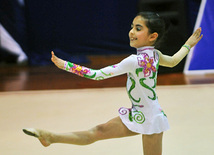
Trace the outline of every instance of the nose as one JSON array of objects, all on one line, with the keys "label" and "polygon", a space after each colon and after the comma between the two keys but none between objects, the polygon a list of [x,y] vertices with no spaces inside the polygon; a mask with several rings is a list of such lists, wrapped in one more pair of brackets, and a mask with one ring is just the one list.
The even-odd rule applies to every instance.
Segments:
[{"label": "nose", "polygon": [[129,32],[129,36],[133,35],[133,27]]},{"label": "nose", "polygon": [[133,28],[132,28],[129,33],[133,34]]}]

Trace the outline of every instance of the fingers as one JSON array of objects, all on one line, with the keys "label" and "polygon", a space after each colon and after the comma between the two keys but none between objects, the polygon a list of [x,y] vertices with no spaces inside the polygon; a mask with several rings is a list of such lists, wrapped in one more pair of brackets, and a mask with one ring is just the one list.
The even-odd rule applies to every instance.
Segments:
[{"label": "fingers", "polygon": [[54,62],[54,58],[55,56],[53,51],[51,51],[51,56],[52,54],[51,61]]},{"label": "fingers", "polygon": [[54,52],[52,50],[51,52],[52,58],[55,56]]},{"label": "fingers", "polygon": [[202,39],[203,35],[202,33],[201,35],[202,30],[200,26],[197,30],[196,28],[196,30],[193,34],[192,37],[194,38],[191,38],[195,40],[195,44],[193,46],[196,44]]},{"label": "fingers", "polygon": [[203,33],[198,39],[199,42],[202,38],[203,36]]},{"label": "fingers", "polygon": [[200,41],[203,36],[203,34],[201,34],[202,30],[201,27],[197,29],[196,32],[196,37],[197,41]]},{"label": "fingers", "polygon": [[201,31],[202,31],[201,27],[197,29],[193,34],[195,37],[200,38],[201,38]]}]

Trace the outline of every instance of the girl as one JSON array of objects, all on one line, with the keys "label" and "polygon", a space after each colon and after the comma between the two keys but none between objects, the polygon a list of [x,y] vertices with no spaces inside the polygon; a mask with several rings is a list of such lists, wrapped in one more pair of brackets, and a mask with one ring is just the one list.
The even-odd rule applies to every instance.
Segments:
[{"label": "girl", "polygon": [[123,107],[119,109],[119,116],[112,119],[106,123],[97,126],[89,130],[85,131],[62,134],[50,133],[52,132],[31,128],[23,130],[26,134],[37,137],[43,146],[48,146],[53,143],[64,143],[80,145],[87,145],[99,140],[137,135],[142,133],[144,155],[158,155],[162,154],[162,140],[163,132],[169,129],[168,121],[166,115],[160,107],[155,90],[156,86],[157,73],[159,65],[170,67],[174,67],[176,65],[187,55],[190,50],[190,48],[197,44],[202,37],[201,32],[201,28],[198,28],[186,42],[177,53],[172,56],[167,56],[163,54],[155,48],[164,36],[165,24],[158,14],[149,12],[140,12],[134,19],[129,34],[130,42],[130,46],[137,49],[137,53],[130,56],[115,65],[106,67],[99,70],[95,70],[85,67],[60,59],[54,55],[53,51],[51,61],[59,68],[86,78],[97,80],[101,80],[127,73],[127,90],[132,106],[130,109]]}]

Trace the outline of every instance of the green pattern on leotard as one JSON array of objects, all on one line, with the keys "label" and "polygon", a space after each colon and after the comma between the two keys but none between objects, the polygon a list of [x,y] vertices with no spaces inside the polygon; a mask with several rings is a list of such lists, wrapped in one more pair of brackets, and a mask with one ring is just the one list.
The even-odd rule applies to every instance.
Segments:
[{"label": "green pattern on leotard", "polygon": [[144,123],[145,119],[145,118],[144,114],[140,111],[134,111],[133,113],[135,114],[133,115],[131,110],[129,113],[129,119],[132,123],[133,121],[133,120],[137,123],[141,124]]},{"label": "green pattern on leotard", "polygon": [[129,115],[129,119],[132,123],[133,121],[132,116],[132,112],[130,110]]},{"label": "green pattern on leotard", "polygon": [[[151,88],[155,88],[157,83],[157,80],[155,79],[156,75],[156,72],[152,72],[153,74],[151,78],[150,76],[150,79],[154,79],[154,86]],[[142,72],[143,72],[143,68],[137,68],[135,72],[139,78],[139,73]]]},{"label": "green pattern on leotard", "polygon": [[[101,76],[95,78],[95,77],[96,75],[96,71],[94,74],[90,76],[91,75],[88,75],[84,74],[84,77],[91,79],[96,78],[94,79],[97,80],[103,80],[104,78],[105,77]],[[106,73],[101,70],[99,70],[102,74],[108,77],[108,76],[112,76],[114,74],[112,73],[106,74],[108,73]],[[112,66],[110,67],[114,68],[114,66]],[[91,68],[91,70],[92,70],[92,69]]]},{"label": "green pattern on leotard", "polygon": [[95,80],[103,80],[105,78],[102,76],[98,76],[100,77],[96,77]]},{"label": "green pattern on leotard", "polygon": [[143,68],[141,67],[142,68],[137,68],[135,72],[139,78],[139,73],[142,72],[143,72]]},{"label": "green pattern on leotard", "polygon": [[91,75],[84,74],[84,77],[87,78],[91,79],[95,78],[96,75],[96,71],[94,74],[90,76]]},{"label": "green pattern on leotard", "polygon": [[66,70],[70,70],[68,69],[74,67],[74,64],[70,62],[69,61],[66,67]]},{"label": "green pattern on leotard", "polygon": [[132,84],[128,92],[129,97],[134,101],[138,103],[140,102],[141,98],[140,98],[137,100],[132,97],[131,92],[135,87],[136,82],[135,81],[135,80],[130,77],[130,79],[132,83]]},{"label": "green pattern on leotard", "polygon": [[136,122],[140,124],[144,123],[145,119],[145,118],[144,114],[140,111],[133,111],[137,113],[133,116],[133,117],[135,121]]},{"label": "green pattern on leotard", "polygon": [[144,83],[144,80],[146,80],[146,78],[143,78],[139,80],[140,84],[145,88],[149,90],[153,93],[153,97],[148,96],[149,99],[154,100],[157,98],[156,94],[154,90]]},{"label": "green pattern on leotard", "polygon": [[111,73],[107,74],[105,73],[101,70],[100,70],[102,74],[104,74],[106,76],[111,76],[113,74]]},{"label": "green pattern on leotard", "polygon": [[157,81],[156,78],[156,72],[153,72],[153,73],[152,77],[149,77],[149,79],[153,79],[154,81],[154,85],[152,87],[153,89],[156,88]]},{"label": "green pattern on leotard", "polygon": [[[150,87],[144,83],[144,80],[146,80],[146,78],[143,78],[139,80],[140,84],[145,88],[150,90],[151,92],[152,90],[153,96],[154,97],[149,97],[149,96],[147,97],[153,100],[157,99],[156,98],[156,94],[154,90],[153,90],[156,86],[157,82],[156,81],[156,72],[151,72],[153,73],[152,77],[149,77],[149,79],[153,79],[154,81],[154,85],[151,87]],[[142,66],[141,68],[137,68],[135,72],[137,75],[138,77],[139,75],[139,73],[143,71],[143,70]]]}]

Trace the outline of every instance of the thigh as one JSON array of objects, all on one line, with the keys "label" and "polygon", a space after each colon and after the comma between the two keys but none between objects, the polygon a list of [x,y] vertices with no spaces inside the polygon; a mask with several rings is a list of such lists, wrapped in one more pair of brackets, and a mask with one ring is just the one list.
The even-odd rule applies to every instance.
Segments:
[{"label": "thigh", "polygon": [[161,155],[162,153],[162,143],[163,131],[162,133],[149,135],[142,135],[143,141],[143,147],[144,155]]},{"label": "thigh", "polygon": [[115,118],[114,118],[106,123],[99,125],[92,129],[92,130],[95,135],[96,139],[94,140],[100,140],[114,138],[119,138],[124,137],[137,135],[139,133],[136,133],[131,131],[124,125],[119,116]]}]

